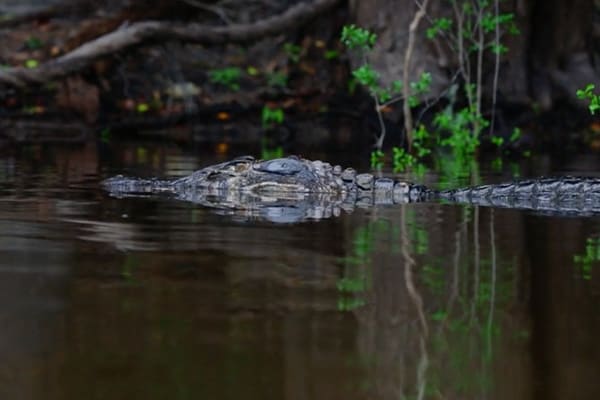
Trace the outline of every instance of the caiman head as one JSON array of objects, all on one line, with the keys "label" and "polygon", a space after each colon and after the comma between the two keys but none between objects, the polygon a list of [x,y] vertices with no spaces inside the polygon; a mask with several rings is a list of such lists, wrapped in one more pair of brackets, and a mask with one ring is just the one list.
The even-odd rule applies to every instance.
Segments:
[{"label": "caiman head", "polygon": [[273,196],[279,198],[285,197],[289,198],[308,193],[339,193],[344,191],[345,187],[336,169],[329,164],[319,161],[310,161],[293,156],[266,161],[256,160],[250,156],[244,156],[227,162],[207,167],[175,182],[178,187],[187,190],[201,190],[212,192],[234,191],[253,194],[259,196]]}]

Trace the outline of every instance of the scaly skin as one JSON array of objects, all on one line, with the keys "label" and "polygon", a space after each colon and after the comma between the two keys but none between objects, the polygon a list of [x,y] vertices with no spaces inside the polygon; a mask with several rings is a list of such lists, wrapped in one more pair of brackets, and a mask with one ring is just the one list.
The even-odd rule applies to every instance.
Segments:
[{"label": "scaly skin", "polygon": [[312,161],[293,156],[267,161],[257,160],[247,156],[204,168],[186,177],[174,180],[141,179],[118,176],[103,182],[104,187],[115,197],[135,196],[166,193],[180,199],[194,202],[208,207],[231,211],[237,210],[258,212],[278,210],[285,223],[293,219],[290,214],[303,214],[308,218],[320,218],[339,213],[339,209],[352,210],[355,206],[362,207],[383,204],[395,204],[436,200],[458,203],[508,208],[529,209],[548,213],[581,215],[600,214],[600,178],[545,178],[495,185],[487,185],[443,191],[436,191],[421,185],[384,178],[376,178],[371,174],[358,174],[351,168],[344,169],[321,161]]}]

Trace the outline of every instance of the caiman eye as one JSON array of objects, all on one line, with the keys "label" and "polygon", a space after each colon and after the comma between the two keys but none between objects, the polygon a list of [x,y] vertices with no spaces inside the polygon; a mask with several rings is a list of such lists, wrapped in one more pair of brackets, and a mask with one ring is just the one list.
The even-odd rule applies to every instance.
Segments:
[{"label": "caiman eye", "polygon": [[241,164],[236,164],[234,167],[234,171],[238,173],[248,169],[248,168],[250,164],[246,163],[239,163]]},{"label": "caiman eye", "polygon": [[250,156],[244,156],[231,160],[231,161],[227,163],[227,167],[233,172],[240,172],[248,168],[255,161],[254,157]]},{"label": "caiman eye", "polygon": [[304,170],[306,166],[302,161],[291,157],[276,159],[268,161],[263,162],[255,165],[254,169],[258,171],[282,175],[292,175]]}]

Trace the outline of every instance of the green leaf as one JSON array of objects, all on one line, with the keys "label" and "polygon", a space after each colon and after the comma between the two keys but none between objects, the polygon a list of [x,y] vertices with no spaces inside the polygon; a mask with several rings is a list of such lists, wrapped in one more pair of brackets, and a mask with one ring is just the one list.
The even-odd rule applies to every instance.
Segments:
[{"label": "green leaf", "polygon": [[290,60],[294,63],[298,63],[301,55],[302,49],[300,46],[290,43],[285,43],[284,46],[284,50]]},{"label": "green leaf", "polygon": [[42,40],[34,36],[31,36],[26,39],[24,44],[27,49],[31,50],[35,50],[40,48],[44,46]]},{"label": "green leaf", "polygon": [[380,150],[375,150],[371,152],[371,167],[374,169],[382,167],[385,154]]},{"label": "green leaf", "polygon": [[509,140],[512,144],[521,138],[521,131],[519,127],[514,127],[514,128]]},{"label": "green leaf", "polygon": [[339,52],[336,50],[327,50],[324,55],[325,59],[330,60],[335,59],[339,57]]},{"label": "green leaf", "polygon": [[279,108],[275,108],[273,109],[265,105],[262,110],[262,123],[264,127],[268,127],[273,124],[279,124],[283,123],[284,119],[284,113],[283,109]]},{"label": "green leaf", "polygon": [[350,49],[370,50],[375,44],[377,36],[366,29],[360,28],[354,25],[345,25],[342,30],[341,39],[342,43]]},{"label": "green leaf", "polygon": [[259,74],[259,70],[256,67],[252,66],[248,66],[246,69],[247,74],[250,76],[255,76]]},{"label": "green leaf", "polygon": [[496,145],[497,147],[501,147],[504,141],[504,140],[502,137],[498,136],[491,136],[490,140],[492,144]]},{"label": "green leaf", "polygon": [[274,72],[267,75],[267,84],[272,87],[280,87],[284,88],[287,86],[287,82],[288,78],[286,74],[279,72]]},{"label": "green leaf", "polygon": [[238,80],[240,79],[242,72],[241,68],[233,67],[226,67],[228,68],[216,69],[209,72],[209,78],[210,82],[222,85],[227,87],[232,90],[236,91],[240,88]]},{"label": "green leaf", "polygon": [[25,61],[25,67],[31,69],[35,68],[39,66],[39,62],[37,60],[33,59],[29,59]]},{"label": "green leaf", "polygon": [[508,47],[505,46],[499,43],[495,43],[491,45],[491,49],[492,53],[497,54],[504,54],[508,52]]},{"label": "green leaf", "polygon": [[111,135],[111,133],[110,128],[105,128],[101,130],[100,134],[100,138],[101,142],[106,143],[110,143]]},{"label": "green leaf", "polygon": [[136,107],[136,111],[139,113],[144,113],[149,111],[149,105],[146,103],[138,103]]},{"label": "green leaf", "polygon": [[378,83],[379,76],[375,70],[371,66],[367,64],[360,67],[352,71],[352,75],[356,78],[357,81],[368,88],[373,89],[377,86],[377,81]]},{"label": "green leaf", "polygon": [[439,18],[434,20],[431,27],[426,30],[426,37],[433,40],[437,35],[450,29],[452,25],[452,21],[448,18]]},{"label": "green leaf", "polygon": [[438,310],[431,315],[431,319],[434,321],[440,321],[444,320],[447,316],[447,314],[446,312],[442,310]]}]

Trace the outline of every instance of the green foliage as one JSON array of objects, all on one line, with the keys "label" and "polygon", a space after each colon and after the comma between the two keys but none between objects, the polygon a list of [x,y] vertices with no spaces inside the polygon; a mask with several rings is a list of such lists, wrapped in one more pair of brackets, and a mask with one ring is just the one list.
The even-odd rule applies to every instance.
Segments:
[{"label": "green foliage", "polygon": [[453,21],[448,18],[442,17],[444,18],[439,18],[432,21],[432,25],[426,31],[426,38],[433,39],[437,36],[441,34],[450,30],[452,26]]},{"label": "green foliage", "polygon": [[404,148],[394,147],[392,148],[393,154],[393,166],[394,172],[398,172],[403,171],[411,167],[416,163],[416,159],[410,153],[406,152]]},{"label": "green foliage", "polygon": [[384,88],[379,85],[379,75],[369,64],[365,64],[352,71],[352,74],[354,78],[354,85],[358,83],[368,88],[371,95],[381,103],[385,103],[391,99],[393,95],[397,94],[402,89],[402,82],[398,80],[393,82],[390,88]]},{"label": "green foliage", "polygon": [[504,138],[500,136],[494,136],[496,135],[490,137],[490,142],[498,147],[500,147],[502,146],[504,142]]},{"label": "green foliage", "polygon": [[[382,86],[379,82],[379,74],[374,70],[372,66],[365,61],[361,66],[352,71],[353,80],[349,84],[349,92],[353,93],[357,83],[359,83],[367,88],[372,96],[380,103],[385,103],[391,100],[393,97],[401,92],[403,86],[401,80],[396,80],[387,88]],[[357,49],[365,53],[369,51],[376,42],[376,35],[365,29],[359,28],[353,25],[344,26],[342,33],[342,42],[350,49]],[[425,83],[427,78],[425,77],[422,84]]]},{"label": "green foliage", "polygon": [[485,12],[481,20],[481,25],[485,33],[490,33],[495,31],[497,26],[501,26],[506,29],[509,33],[514,34],[519,34],[520,32],[518,28],[515,23],[514,14],[508,13],[500,14],[497,16],[490,12]]},{"label": "green foliage", "polygon": [[250,76],[255,76],[259,75],[260,72],[259,71],[256,67],[252,66],[248,66],[246,69],[246,73]]},{"label": "green foliage", "polygon": [[[264,129],[270,129],[279,124],[283,123],[284,119],[284,113],[283,109],[279,108],[271,108],[265,105],[262,110],[261,121],[262,119],[262,125]],[[271,147],[268,143],[267,139],[265,137],[261,144],[261,158],[267,160],[272,159],[279,158],[283,157],[283,148],[280,146]]]},{"label": "green foliage", "polygon": [[339,56],[339,52],[336,50],[327,50],[326,52],[325,50],[324,57],[325,59],[330,60],[337,59]]},{"label": "green foliage", "polygon": [[389,102],[402,91],[402,81],[398,80],[392,81],[391,87],[387,88],[377,87],[372,90],[372,95],[376,96],[380,103],[385,103]]},{"label": "green foliage", "polygon": [[496,54],[504,54],[508,52],[508,48],[505,46],[501,44],[495,43],[493,43],[490,48],[493,53]]},{"label": "green foliage", "polygon": [[223,85],[232,90],[236,91],[240,89],[239,80],[242,74],[242,70],[237,67],[228,67],[220,69],[216,69],[209,72],[209,76],[210,82],[217,84]]},{"label": "green foliage", "polygon": [[344,277],[338,280],[336,284],[337,290],[341,292],[353,293],[362,292],[368,289],[367,283],[365,279],[349,278]]},{"label": "green foliage", "polygon": [[408,99],[409,105],[414,108],[419,104],[418,96],[429,92],[432,81],[432,75],[428,72],[423,72],[417,82],[411,82],[410,85],[412,92],[411,96]]},{"label": "green foliage", "polygon": [[279,124],[283,123],[284,119],[284,113],[283,109],[279,108],[271,108],[265,105],[262,110],[262,114],[261,118],[263,127],[267,128],[271,127],[275,124]]},{"label": "green foliage", "polygon": [[429,132],[422,123],[415,132],[413,140],[413,151],[415,152],[418,159],[421,159],[429,155],[431,151],[428,146],[428,142],[431,136]]},{"label": "green foliage", "polygon": [[341,297],[338,299],[338,303],[337,305],[338,311],[351,311],[365,306],[366,305],[366,301],[364,299],[360,298],[355,298]]},{"label": "green foliage", "polygon": [[[434,116],[434,130],[431,135],[424,126],[420,126],[411,143],[412,154],[407,154],[403,148],[393,148],[394,169],[398,171],[420,165],[418,161],[430,154],[434,143],[451,148],[455,158],[461,160],[468,156],[472,159],[480,143],[479,134],[490,124],[482,115],[480,80],[481,74],[477,74],[463,65],[459,71],[464,84],[463,88],[467,104],[461,107],[455,107],[456,93],[451,91],[450,105]],[[469,53],[481,53],[486,50],[496,54],[504,54],[509,50],[505,45],[499,42],[497,34],[518,34],[519,30],[516,25],[514,13],[504,13],[496,15],[494,2],[487,0],[475,0],[471,2],[459,2],[452,0],[456,11],[455,20],[445,17],[431,20],[431,25],[426,31],[427,38],[432,39],[442,36],[454,42],[450,44],[451,48],[464,48]],[[358,50],[363,57],[363,63],[352,72],[353,79],[349,84],[349,90],[353,91],[357,83],[365,87],[376,101],[376,109],[382,122],[381,107],[402,99],[397,96],[401,93],[403,85],[409,85],[411,93],[405,100],[411,108],[418,106],[421,98],[431,90],[432,76],[429,72],[422,73],[417,82],[403,82],[396,80],[388,87],[383,87],[380,82],[380,74],[368,63],[368,53],[376,43],[377,37],[368,30],[352,25],[343,27],[340,41],[351,50]],[[371,157],[371,165],[379,165],[383,155],[374,152]],[[492,137],[490,141],[500,148],[505,142],[506,138]],[[591,97],[589,89],[585,98],[594,99],[594,111],[600,108],[600,98]],[[517,128],[509,140],[513,142],[519,139],[520,133]],[[377,143],[382,144],[385,130],[382,124],[382,133]],[[466,59],[460,61],[471,66],[472,60]],[[461,26],[456,26],[456,21],[460,21]]]},{"label": "green foliage", "polygon": [[349,78],[348,84],[348,88],[347,86],[348,92],[351,96],[352,95],[355,93],[358,83],[356,79],[354,78],[350,79]]},{"label": "green foliage", "polygon": [[33,59],[27,59],[25,62],[25,67],[31,69],[36,68],[39,66],[39,62],[37,60]]},{"label": "green foliage", "polygon": [[103,128],[100,132],[100,141],[107,144],[110,143],[111,139],[111,133],[110,128]]},{"label": "green foliage", "polygon": [[263,141],[263,145],[261,149],[261,159],[266,160],[281,158],[283,157],[283,149],[281,146],[277,146],[273,148],[270,148],[266,146],[264,142]]},{"label": "green foliage", "polygon": [[600,238],[587,238],[586,243],[585,250],[582,255],[574,255],[573,259],[576,265],[580,268],[582,275],[583,279],[587,280],[591,279],[593,265],[600,263]]},{"label": "green foliage", "polygon": [[357,27],[354,25],[345,25],[342,30],[341,39],[342,43],[350,49],[357,49],[365,51],[370,50],[374,46],[377,39],[377,36],[369,31],[369,30]]},{"label": "green foliage", "polygon": [[594,84],[588,84],[584,90],[580,89],[576,91],[577,98],[584,100],[588,100],[589,104],[588,109],[593,116],[596,112],[596,111],[600,110],[600,95],[596,95],[594,92],[595,86]]},{"label": "green foliage", "polygon": [[[471,109],[466,107],[456,112],[449,106],[444,111],[437,114],[434,118],[434,124],[440,129],[448,132],[450,134],[447,137],[439,139],[439,144],[452,147],[453,151],[467,155],[472,155],[479,145],[479,132],[488,125],[488,121],[486,120]],[[474,131],[473,127],[478,126],[480,131]]]},{"label": "green foliage", "polygon": [[302,49],[300,46],[290,43],[285,43],[283,49],[286,54],[290,60],[294,63],[298,63],[301,55]]},{"label": "green foliage", "polygon": [[461,152],[452,151],[434,159],[435,163],[435,170],[440,171],[440,189],[447,189],[456,186],[457,179],[469,179],[473,184],[477,184],[479,182],[478,175],[479,165],[472,155]]},{"label": "green foliage", "polygon": [[122,266],[121,272],[121,276],[124,280],[129,281],[134,281],[134,272],[139,268],[140,264],[139,260],[134,255],[128,255],[125,259]]},{"label": "green foliage", "polygon": [[367,305],[363,297],[365,293],[372,289],[372,280],[373,254],[375,247],[380,240],[380,235],[385,233],[389,230],[389,226],[384,220],[372,220],[365,226],[358,229],[354,232],[352,251],[351,255],[343,258],[344,268],[344,276],[337,281],[336,286],[339,294],[338,303],[338,311],[349,311]]},{"label": "green foliage", "polygon": [[371,66],[367,64],[360,67],[352,71],[352,74],[357,81],[361,84],[367,87],[372,91],[378,89],[378,83],[379,75]]},{"label": "green foliage", "polygon": [[274,73],[267,74],[267,82],[268,86],[273,87],[278,87],[285,88],[287,85],[288,81],[288,76],[285,74],[281,72],[272,72]]},{"label": "green foliage", "polygon": [[382,167],[383,165],[385,155],[383,151],[379,150],[375,150],[371,152],[370,160],[372,169],[378,169]]},{"label": "green foliage", "polygon": [[40,39],[34,36],[30,36],[25,40],[24,45],[28,50],[34,50],[39,49],[43,47],[43,41]]},{"label": "green foliage", "polygon": [[411,82],[410,85],[411,89],[413,90],[414,94],[422,94],[427,92],[430,90],[430,86],[432,82],[432,77],[430,73],[426,72],[425,72],[423,73],[422,73],[418,81],[416,82]]},{"label": "green foliage", "polygon": [[424,172],[425,168],[421,161],[431,153],[428,143],[430,139],[431,135],[424,125],[422,123],[414,133],[413,141],[413,145],[412,147],[414,155],[408,153],[402,148],[394,147],[392,148],[393,154],[393,168],[394,172],[404,171],[410,168],[415,169],[417,173]]},{"label": "green foliage", "polygon": [[510,142],[513,143],[517,142],[521,137],[522,135],[521,131],[519,127],[515,127],[514,126],[513,131],[509,139]]},{"label": "green foliage", "polygon": [[[510,137],[509,136],[508,142],[510,143],[514,143],[518,141],[521,137],[521,132],[520,128],[516,127],[514,127]],[[491,143],[495,145],[499,148],[502,147],[502,146],[505,142],[504,138],[499,136],[494,135],[490,137],[490,139]]]},{"label": "green foliage", "polygon": [[136,111],[139,113],[145,113],[149,111],[149,105],[146,103],[138,103],[136,106]]}]

